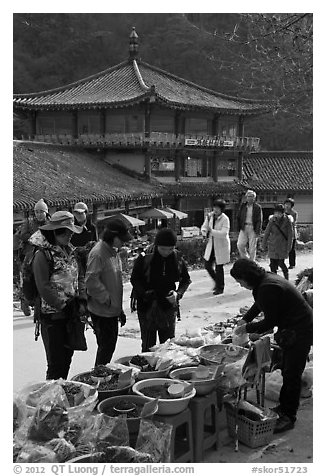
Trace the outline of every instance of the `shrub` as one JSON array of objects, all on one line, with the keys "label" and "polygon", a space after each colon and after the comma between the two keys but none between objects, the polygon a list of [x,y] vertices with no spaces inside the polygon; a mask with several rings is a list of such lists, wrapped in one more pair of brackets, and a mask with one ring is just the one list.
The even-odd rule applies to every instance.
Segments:
[{"label": "shrub", "polygon": [[309,241],[313,241],[313,225],[302,225],[297,227],[298,231],[298,240],[299,240],[305,243]]},{"label": "shrub", "polygon": [[201,238],[191,238],[187,239],[181,240],[177,242],[177,248],[182,254],[185,259],[190,266],[196,265],[202,262],[206,246],[206,242]]}]

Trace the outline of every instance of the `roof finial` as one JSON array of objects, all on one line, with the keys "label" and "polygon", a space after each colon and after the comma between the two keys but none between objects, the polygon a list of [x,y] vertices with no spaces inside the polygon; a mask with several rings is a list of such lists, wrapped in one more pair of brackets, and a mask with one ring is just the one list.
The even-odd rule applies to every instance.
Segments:
[{"label": "roof finial", "polygon": [[135,27],[133,27],[131,33],[129,37],[129,58],[132,60],[138,57],[138,36],[136,32]]}]

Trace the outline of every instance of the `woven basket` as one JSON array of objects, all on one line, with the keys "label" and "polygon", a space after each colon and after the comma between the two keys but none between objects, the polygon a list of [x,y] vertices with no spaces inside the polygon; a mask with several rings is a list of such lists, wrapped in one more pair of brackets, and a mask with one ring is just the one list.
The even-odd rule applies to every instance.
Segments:
[{"label": "woven basket", "polygon": [[[253,421],[243,415],[238,415],[237,419],[238,427],[238,440],[249,447],[252,448],[263,446],[270,443],[272,439],[275,426],[278,416],[262,421]],[[236,413],[235,408],[229,404],[225,405],[226,409],[228,432],[231,437],[235,437]]]}]

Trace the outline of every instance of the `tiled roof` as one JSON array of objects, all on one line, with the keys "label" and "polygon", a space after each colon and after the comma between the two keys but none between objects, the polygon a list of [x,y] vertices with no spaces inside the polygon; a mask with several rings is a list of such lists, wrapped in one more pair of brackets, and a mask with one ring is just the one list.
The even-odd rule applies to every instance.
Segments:
[{"label": "tiled roof", "polygon": [[13,161],[13,201],[14,209],[20,210],[25,209],[31,209],[40,197],[44,197],[50,206],[71,206],[80,201],[86,202],[103,203],[119,200],[142,198],[153,198],[162,195],[159,187],[128,176],[110,166],[95,155],[82,150],[73,149],[66,147],[36,144],[31,145],[14,142]]},{"label": "tiled roof", "polygon": [[236,182],[202,182],[198,183],[194,182],[188,182],[184,183],[180,182],[181,183],[173,183],[169,184],[165,183],[164,186],[166,195],[173,195],[179,197],[208,197],[221,195],[226,194],[241,194],[245,189],[245,187]]},{"label": "tiled roof", "polygon": [[97,74],[68,85],[51,90],[28,94],[14,94],[14,108],[27,109],[81,109],[91,107],[103,107],[109,108],[138,103],[147,99],[165,103],[169,107],[185,109],[191,108],[233,113],[252,114],[269,111],[271,107],[271,103],[227,96],[207,89],[140,61],[133,60],[124,62]]},{"label": "tiled roof", "polygon": [[252,188],[257,192],[277,191],[300,192],[311,192],[313,189],[313,156],[312,152],[289,152],[263,152],[253,153],[244,159],[243,168],[243,179],[241,183],[248,188]]}]

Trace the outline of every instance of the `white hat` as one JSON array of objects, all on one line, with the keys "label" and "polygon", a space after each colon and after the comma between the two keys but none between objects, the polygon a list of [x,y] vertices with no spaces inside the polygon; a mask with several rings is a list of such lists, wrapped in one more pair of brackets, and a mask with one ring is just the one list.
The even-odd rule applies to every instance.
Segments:
[{"label": "white hat", "polygon": [[88,208],[86,204],[82,202],[79,202],[75,204],[73,211],[75,211],[81,213],[85,212],[86,213],[88,212]]},{"label": "white hat", "polygon": [[35,212],[37,210],[44,211],[47,213],[48,213],[48,207],[46,203],[45,203],[43,199],[41,199],[35,204],[34,209]]}]

